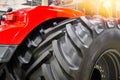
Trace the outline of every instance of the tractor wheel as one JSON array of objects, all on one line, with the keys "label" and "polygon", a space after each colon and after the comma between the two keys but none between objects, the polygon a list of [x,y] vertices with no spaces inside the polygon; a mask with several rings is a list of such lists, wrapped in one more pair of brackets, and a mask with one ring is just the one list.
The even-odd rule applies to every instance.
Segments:
[{"label": "tractor wheel", "polygon": [[[16,80],[120,80],[120,30],[120,26],[117,20],[116,20],[112,18],[108,19],[104,19],[99,17],[96,18],[85,16],[75,18],[66,20],[59,24],[55,27],[50,29],[51,30],[43,30],[42,33],[44,33],[41,38],[35,35],[33,36],[36,38],[31,38],[26,42],[24,42],[28,44],[27,45],[23,45],[21,49],[17,53],[24,52],[26,52],[21,55],[16,53],[13,58],[14,58],[9,64],[8,67],[12,67],[11,72],[11,73],[15,79]],[[39,45],[33,44],[29,42],[36,43],[40,43]],[[14,57],[18,56],[16,60]]]},{"label": "tractor wheel", "polygon": [[97,18],[93,18],[86,16],[76,18],[67,20],[56,26],[56,28],[50,31],[46,34],[45,35],[47,36],[45,40],[34,50],[34,54],[33,56],[35,60],[27,70],[25,76],[30,80],[120,80],[120,31],[118,22],[114,19],[109,19]]}]

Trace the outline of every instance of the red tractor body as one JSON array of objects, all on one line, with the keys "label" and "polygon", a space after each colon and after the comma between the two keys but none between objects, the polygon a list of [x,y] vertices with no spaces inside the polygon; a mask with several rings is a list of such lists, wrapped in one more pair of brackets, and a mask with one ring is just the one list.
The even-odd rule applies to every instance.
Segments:
[{"label": "red tractor body", "polygon": [[[38,7],[31,8],[27,8],[21,9],[11,12],[7,13],[2,16],[5,19],[0,20],[1,25],[0,26],[0,51],[1,49],[0,56],[0,62],[5,62],[9,61],[9,60],[13,54],[18,45],[20,45],[21,42],[25,39],[27,35],[31,32],[37,27],[46,22],[54,19],[55,20],[64,19],[68,19],[74,17],[83,15],[83,13],[81,13],[81,12],[66,8],[55,7],[45,6],[36,6]],[[42,27],[47,28],[47,26],[44,26]],[[49,25],[49,22],[46,24]]]},{"label": "red tractor body", "polygon": [[[93,15],[101,13],[102,10],[99,11],[93,9],[96,8],[96,1],[95,5],[91,7],[92,3],[86,3],[86,2],[90,0],[85,0],[85,2],[76,2],[79,0],[65,0],[69,5],[63,5],[66,6],[71,7],[71,5],[75,5],[74,9],[79,9],[83,11],[85,15],[81,12],[67,8],[47,6],[39,6],[19,9],[14,11],[10,8],[4,13],[0,17],[0,80],[120,80],[120,23],[120,19],[114,18],[107,18],[97,15],[93,16],[85,16],[86,12],[91,14],[92,9]],[[110,6],[109,1],[108,2],[105,1],[105,5],[109,6],[104,9],[109,11],[108,17],[115,15],[110,12]],[[98,0],[98,4],[100,1],[103,6],[103,0]],[[32,0],[33,2],[37,1],[36,3],[41,0]],[[77,5],[81,3],[83,5]],[[42,0],[43,1],[47,2],[46,0]],[[114,0],[110,0],[111,2]]]},{"label": "red tractor body", "polygon": [[[0,44],[20,44],[25,37],[36,27],[46,21],[51,19],[58,18],[70,18],[83,15],[83,13],[69,9],[65,8],[52,7],[42,6],[38,6],[34,8],[28,8],[22,9],[6,14],[6,18],[4,22],[4,25],[1,25],[0,28]],[[43,26],[46,27],[48,26]]]}]

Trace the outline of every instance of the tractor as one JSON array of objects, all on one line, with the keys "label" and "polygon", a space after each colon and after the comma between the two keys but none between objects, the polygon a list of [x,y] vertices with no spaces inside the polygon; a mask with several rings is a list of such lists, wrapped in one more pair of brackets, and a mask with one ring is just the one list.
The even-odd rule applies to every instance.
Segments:
[{"label": "tractor", "polygon": [[107,18],[102,16],[97,15],[91,16],[85,14],[85,12],[79,11],[72,9],[64,7],[52,6],[32,6],[34,7],[23,8],[12,11],[11,8],[5,12],[0,16],[0,80],[120,80],[120,19],[111,17]]}]

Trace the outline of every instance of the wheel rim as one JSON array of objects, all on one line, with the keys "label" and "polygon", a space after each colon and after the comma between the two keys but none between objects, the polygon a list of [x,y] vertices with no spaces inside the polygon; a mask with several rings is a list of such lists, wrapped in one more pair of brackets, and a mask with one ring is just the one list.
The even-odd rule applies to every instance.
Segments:
[{"label": "wheel rim", "polygon": [[90,80],[120,80],[120,53],[116,50],[111,49],[106,51],[105,51],[102,56],[101,55],[94,67],[93,72],[92,70],[92,75]]}]

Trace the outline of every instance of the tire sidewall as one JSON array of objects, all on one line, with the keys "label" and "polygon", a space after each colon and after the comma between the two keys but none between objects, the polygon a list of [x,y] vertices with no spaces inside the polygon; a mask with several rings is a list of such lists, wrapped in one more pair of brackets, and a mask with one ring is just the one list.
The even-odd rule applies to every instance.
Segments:
[{"label": "tire sidewall", "polygon": [[120,30],[119,30],[116,28],[112,29],[108,29],[104,31],[95,38],[89,47],[86,51],[84,55],[85,55],[81,64],[80,69],[79,75],[80,80],[90,80],[90,77],[93,70],[94,66],[98,60],[100,56],[101,57],[102,56],[104,52],[110,49],[114,49],[118,51],[120,54],[120,44],[119,46],[120,42]]}]

